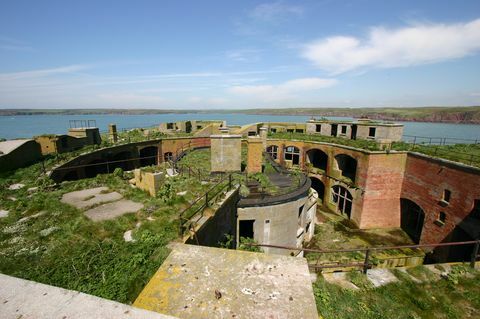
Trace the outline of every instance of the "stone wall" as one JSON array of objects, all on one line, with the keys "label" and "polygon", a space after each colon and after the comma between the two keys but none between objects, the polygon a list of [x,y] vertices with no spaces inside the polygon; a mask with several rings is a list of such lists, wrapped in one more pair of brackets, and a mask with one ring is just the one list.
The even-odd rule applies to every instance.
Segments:
[{"label": "stone wall", "polygon": [[154,197],[157,193],[160,187],[162,186],[165,179],[165,172],[146,172],[139,169],[135,169],[134,173],[135,185],[138,188],[147,191],[150,195]]},{"label": "stone wall", "polygon": [[241,135],[210,135],[211,145],[211,172],[237,172],[241,171]]},{"label": "stone wall", "polygon": [[236,205],[239,199],[239,195],[238,190],[234,190],[224,201],[218,209],[214,213],[196,232],[196,236],[190,236],[185,243],[188,244],[198,244],[203,246],[218,247],[225,241],[227,234],[232,236],[234,240],[236,237]]},{"label": "stone wall", "polygon": [[263,154],[263,143],[261,137],[248,137],[248,141],[247,166],[247,173],[257,173],[262,172]]}]

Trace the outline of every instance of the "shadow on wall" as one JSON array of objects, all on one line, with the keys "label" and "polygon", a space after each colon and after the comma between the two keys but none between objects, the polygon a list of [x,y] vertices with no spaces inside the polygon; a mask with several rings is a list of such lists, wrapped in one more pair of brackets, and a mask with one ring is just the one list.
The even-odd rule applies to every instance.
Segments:
[{"label": "shadow on wall", "polygon": [[[468,216],[458,223],[449,235],[444,238],[443,243],[450,242],[472,241],[480,239],[480,199],[475,199],[472,209]],[[474,248],[474,244],[469,244],[460,246],[440,247],[436,248],[429,257],[427,261],[443,262],[447,261],[449,262],[470,261],[471,259]],[[435,222],[438,227],[443,227],[446,221],[446,215],[439,215],[439,219]],[[478,261],[479,257],[477,256],[476,260]],[[443,222],[440,218],[444,218]]]}]

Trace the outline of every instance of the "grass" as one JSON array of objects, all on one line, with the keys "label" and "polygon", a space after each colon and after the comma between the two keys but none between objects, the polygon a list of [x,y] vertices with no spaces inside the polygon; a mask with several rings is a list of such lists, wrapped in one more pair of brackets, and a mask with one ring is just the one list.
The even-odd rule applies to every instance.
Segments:
[{"label": "grass", "polygon": [[[162,189],[169,189],[156,197],[150,197],[146,192],[129,187],[128,179],[132,177],[130,173],[121,174],[99,175],[95,178],[66,182],[56,185],[42,174],[42,166],[38,163],[26,168],[16,170],[0,177],[0,208],[10,212],[7,218],[0,218],[0,272],[6,274],[52,285],[75,290],[125,303],[131,303],[161,264],[169,252],[167,244],[173,240],[177,240],[178,232],[178,215],[188,204],[211,187],[211,183],[203,183],[195,176],[180,175],[169,179]],[[121,193],[124,197],[144,204],[144,208],[136,214],[128,214],[112,220],[100,222],[94,222],[85,217],[82,211],[60,202],[62,195],[68,192],[99,186],[106,186]],[[126,230],[133,230],[134,242],[124,242],[123,235]],[[8,186],[14,183],[24,183],[25,187],[18,190],[9,190]],[[38,187],[37,191],[30,194],[27,190],[30,187]],[[187,190],[186,196],[179,196],[175,193]]]},{"label": "grass", "polygon": [[293,139],[307,141],[315,141],[343,145],[358,148],[374,151],[378,151],[381,150],[377,143],[373,141],[365,140],[354,140],[335,137],[316,135],[300,133],[269,133],[269,138],[284,139]]},{"label": "grass", "polygon": [[[414,145],[410,143],[400,142],[394,142],[392,145],[392,150],[401,151],[412,151],[435,157],[446,159],[474,166],[480,167],[480,144],[466,144],[444,145],[436,145],[418,144]],[[373,151],[379,151],[381,150],[379,146],[375,141],[361,140],[354,140],[335,137],[323,136],[298,133],[269,133],[269,138],[286,139],[294,139],[306,141],[315,141],[343,145]]]},{"label": "grass", "polygon": [[[324,223],[315,226],[315,231],[314,235],[307,248],[330,250],[335,250],[359,248],[365,248],[375,246],[392,246],[413,244],[410,238],[400,229],[383,229],[361,230],[352,228],[348,220],[341,216],[333,213],[329,213],[318,210],[317,214],[320,220],[325,220]],[[310,261],[318,261],[321,263],[328,263],[337,262],[344,263],[363,262],[365,258],[365,252],[339,252],[325,254],[311,253],[307,253],[305,257]],[[375,265],[385,262],[390,263],[395,263],[395,260],[390,261],[386,260],[404,256],[418,256],[422,257],[424,254],[421,250],[403,249],[400,250],[388,250],[371,252],[370,257],[370,262]]]},{"label": "grass", "polygon": [[471,165],[475,166],[480,167],[480,144],[466,144],[444,145],[434,145],[416,144],[414,147],[412,144],[401,142],[396,142],[392,144],[392,149],[402,151],[412,151],[417,152],[431,156],[446,159]]},{"label": "grass", "polygon": [[[350,290],[328,283],[321,276],[313,285],[314,293],[318,311],[321,318],[352,318],[356,319],[389,318],[478,318],[480,314],[480,272],[467,269],[454,281],[448,278],[431,280],[424,283],[417,283],[407,277],[396,272],[399,282],[386,285],[375,289],[369,284],[365,284],[366,276],[359,272],[354,272],[349,274],[350,279],[361,289],[357,290]],[[468,269],[463,265],[458,268]]]}]

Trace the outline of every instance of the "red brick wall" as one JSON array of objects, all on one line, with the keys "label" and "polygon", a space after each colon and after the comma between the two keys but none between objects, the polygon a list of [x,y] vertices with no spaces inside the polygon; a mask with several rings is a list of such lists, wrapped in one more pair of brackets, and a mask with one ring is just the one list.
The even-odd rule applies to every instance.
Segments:
[{"label": "red brick wall", "polygon": [[392,154],[372,154],[368,156],[368,161],[367,168],[360,171],[363,191],[363,206],[361,209],[361,216],[358,224],[360,228],[396,227],[400,227],[400,197],[404,175],[404,170],[407,157],[406,153]]},{"label": "red brick wall", "polygon": [[[474,203],[474,199],[480,199],[480,170],[461,166],[423,157],[415,154],[410,154],[407,159],[406,163],[405,176],[402,187],[401,197],[411,200],[421,207],[425,214],[424,226],[421,236],[420,243],[435,243],[442,242],[459,223],[472,211]],[[451,198],[449,204],[444,207],[440,203],[445,188],[451,191]],[[433,222],[437,221],[440,210],[446,213],[446,222],[444,226],[439,226]]]}]

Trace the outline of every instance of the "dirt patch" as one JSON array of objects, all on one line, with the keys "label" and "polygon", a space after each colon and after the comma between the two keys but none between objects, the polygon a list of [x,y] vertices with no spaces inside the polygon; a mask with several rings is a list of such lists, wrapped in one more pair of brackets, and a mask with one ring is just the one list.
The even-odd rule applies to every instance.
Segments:
[{"label": "dirt patch", "polygon": [[144,204],[134,202],[129,200],[120,200],[115,202],[104,204],[88,210],[84,213],[87,217],[94,221],[100,221],[113,219],[128,213],[135,213],[144,207]]}]

